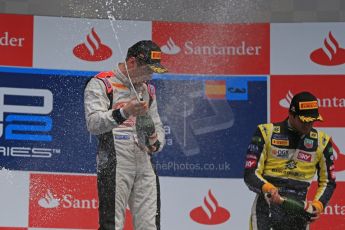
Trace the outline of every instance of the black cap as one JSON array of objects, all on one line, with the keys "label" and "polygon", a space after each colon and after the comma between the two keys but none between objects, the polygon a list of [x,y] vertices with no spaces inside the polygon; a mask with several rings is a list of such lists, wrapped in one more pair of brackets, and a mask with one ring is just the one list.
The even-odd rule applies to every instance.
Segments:
[{"label": "black cap", "polygon": [[163,73],[169,71],[160,63],[161,59],[161,50],[159,46],[152,41],[150,40],[143,40],[138,42],[129,48],[127,54],[127,58],[131,57],[135,57],[140,59],[150,66],[151,69],[156,73]]},{"label": "black cap", "polygon": [[312,94],[308,92],[301,92],[293,96],[290,106],[289,111],[293,113],[294,114],[298,115],[302,122],[309,122],[318,120],[319,121],[323,121],[323,119],[320,114],[319,115],[318,108],[319,108],[317,98]]}]

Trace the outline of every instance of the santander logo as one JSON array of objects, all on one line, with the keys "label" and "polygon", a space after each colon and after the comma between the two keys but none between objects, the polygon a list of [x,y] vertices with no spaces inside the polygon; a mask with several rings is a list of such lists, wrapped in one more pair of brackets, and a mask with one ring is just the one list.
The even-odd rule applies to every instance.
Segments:
[{"label": "santander logo", "polygon": [[208,194],[204,199],[204,204],[194,209],[190,212],[190,217],[196,222],[201,224],[210,225],[214,225],[221,224],[227,221],[230,217],[230,212],[224,208],[219,206],[218,202],[215,197],[212,193],[210,189],[208,193]]},{"label": "santander logo", "polygon": [[345,49],[344,49],[340,47],[338,42],[334,37],[331,31],[330,31],[328,35],[329,36],[324,39],[324,46],[321,48],[314,50],[310,55],[310,59],[315,63],[322,65],[329,66],[340,65],[345,63]]},{"label": "santander logo", "polygon": [[286,98],[284,98],[279,101],[279,105],[284,108],[289,108],[291,103],[291,101],[294,95],[293,94],[293,93],[289,90],[285,97]]},{"label": "santander logo", "polygon": [[216,56],[257,56],[261,55],[262,50],[262,46],[254,46],[243,40],[237,44],[228,45],[206,44],[198,44],[201,42],[185,41],[183,47],[181,48],[177,45],[170,36],[168,40],[161,48],[162,52],[166,54],[172,55],[180,53],[182,51],[184,55],[192,55],[201,56],[205,55]]},{"label": "santander logo", "polygon": [[98,34],[95,31],[92,27],[91,32],[91,34],[86,35],[86,42],[78,45],[74,47],[73,52],[74,55],[80,59],[87,61],[102,61],[107,59],[111,57],[112,55],[112,49],[107,46],[103,44]]},{"label": "santander logo", "polygon": [[175,43],[171,37],[170,36],[167,42],[165,46],[164,44],[161,48],[161,51],[166,54],[170,54],[170,55],[179,53],[181,50],[181,48],[175,44]]},{"label": "santander logo", "polygon": [[39,206],[46,209],[61,207],[64,208],[72,208],[77,209],[75,208],[82,209],[96,209],[98,208],[98,204],[97,199],[94,198],[90,200],[86,199],[80,200],[74,197],[73,195],[69,194],[65,194],[60,197],[62,198],[59,198],[50,191],[50,189],[47,189],[47,191],[44,197],[40,198],[38,201]]},{"label": "santander logo", "polygon": [[54,196],[48,188],[47,192],[43,198],[39,199],[38,203],[41,207],[46,208],[54,208],[59,206],[60,199],[59,199],[55,197]]}]

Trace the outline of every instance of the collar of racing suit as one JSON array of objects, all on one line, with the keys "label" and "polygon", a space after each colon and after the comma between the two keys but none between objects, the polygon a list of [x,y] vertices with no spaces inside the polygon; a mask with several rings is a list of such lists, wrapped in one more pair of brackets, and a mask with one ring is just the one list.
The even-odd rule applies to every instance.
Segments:
[{"label": "collar of racing suit", "polygon": [[114,69],[115,75],[126,87],[130,89],[132,88],[129,80],[128,77],[123,74],[119,68],[119,64],[121,63],[118,64],[116,69]]},{"label": "collar of racing suit", "polygon": [[303,134],[301,135],[298,131],[293,128],[288,119],[288,118],[284,121],[286,122],[286,126],[287,126],[289,130],[293,132],[301,138],[301,139],[305,137],[305,134]]},{"label": "collar of racing suit", "polygon": [[[131,91],[134,90],[131,88],[133,88],[128,77],[123,74],[119,68],[120,62],[114,70],[114,71],[116,78],[120,80],[122,83],[123,84]],[[135,86],[135,90],[138,92],[142,92],[145,91],[145,87],[143,86],[147,83],[144,83],[138,86]],[[150,104],[151,106],[151,101]]]}]

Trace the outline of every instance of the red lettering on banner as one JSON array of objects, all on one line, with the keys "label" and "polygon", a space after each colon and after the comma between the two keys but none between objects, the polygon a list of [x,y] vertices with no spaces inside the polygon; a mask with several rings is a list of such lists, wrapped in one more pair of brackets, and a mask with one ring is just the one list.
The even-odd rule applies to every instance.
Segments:
[{"label": "red lettering on banner", "polygon": [[0,22],[1,20],[0,29],[0,65],[9,66],[19,66],[32,67],[33,59],[33,16],[25,15],[12,15],[0,14]]}]

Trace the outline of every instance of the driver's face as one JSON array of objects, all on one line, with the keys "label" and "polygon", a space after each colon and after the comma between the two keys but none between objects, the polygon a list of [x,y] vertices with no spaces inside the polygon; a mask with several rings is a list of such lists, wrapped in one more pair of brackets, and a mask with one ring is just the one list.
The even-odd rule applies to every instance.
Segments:
[{"label": "driver's face", "polygon": [[147,81],[152,79],[153,70],[146,64],[143,64],[137,61],[135,65],[135,66],[132,71],[131,79],[133,83],[134,84],[139,84]]},{"label": "driver's face", "polygon": [[310,133],[311,130],[313,126],[314,122],[315,121],[309,122],[304,122],[297,116],[290,115],[290,122],[294,129],[300,133],[305,135],[309,133]]}]

